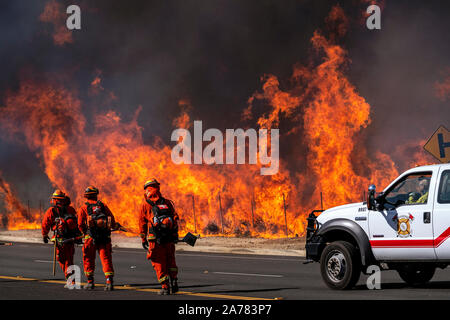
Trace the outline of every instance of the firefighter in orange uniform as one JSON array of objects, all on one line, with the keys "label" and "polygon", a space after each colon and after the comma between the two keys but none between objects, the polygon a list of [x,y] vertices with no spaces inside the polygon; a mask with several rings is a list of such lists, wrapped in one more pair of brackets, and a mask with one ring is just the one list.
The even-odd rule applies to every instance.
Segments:
[{"label": "firefighter in orange uniform", "polygon": [[112,258],[111,231],[116,225],[115,219],[109,208],[98,199],[99,190],[92,186],[86,188],[84,195],[87,200],[85,204],[78,210],[78,227],[83,234],[85,240],[83,248],[83,257],[84,271],[88,282],[83,289],[90,290],[94,289],[94,276],[96,251],[98,251],[102,263],[103,269],[106,279],[105,291],[114,290],[113,281],[114,272]]},{"label": "firefighter in orange uniform", "polygon": [[175,244],[178,240],[178,217],[171,200],[163,198],[160,192],[160,183],[155,179],[151,179],[144,184],[144,194],[145,200],[140,208],[139,217],[139,225],[143,248],[148,250],[147,259],[151,260],[153,267],[156,272],[158,280],[161,284],[162,288],[159,294],[164,295],[178,292],[179,289],[177,280],[178,270],[175,259]]},{"label": "firefighter in orange uniform", "polygon": [[72,274],[67,272],[69,266],[73,265],[74,247],[74,242],[80,243],[81,239],[77,223],[77,215],[75,209],[70,204],[70,198],[65,195],[61,190],[55,190],[50,201],[51,206],[45,213],[42,222],[42,234],[44,243],[48,243],[49,239],[48,234],[51,229],[55,233],[51,241],[56,241],[56,256],[61,268],[65,275],[66,279]]}]

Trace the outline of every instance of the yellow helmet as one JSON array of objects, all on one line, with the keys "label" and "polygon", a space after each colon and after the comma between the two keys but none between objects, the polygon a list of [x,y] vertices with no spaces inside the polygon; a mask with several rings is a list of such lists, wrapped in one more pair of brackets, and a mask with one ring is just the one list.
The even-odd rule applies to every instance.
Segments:
[{"label": "yellow helmet", "polygon": [[144,191],[147,187],[151,186],[158,187],[160,186],[160,183],[154,178],[151,179],[145,182],[144,187]]},{"label": "yellow helmet", "polygon": [[60,200],[64,200],[66,197],[65,193],[59,189],[56,189],[52,195],[52,199]]}]

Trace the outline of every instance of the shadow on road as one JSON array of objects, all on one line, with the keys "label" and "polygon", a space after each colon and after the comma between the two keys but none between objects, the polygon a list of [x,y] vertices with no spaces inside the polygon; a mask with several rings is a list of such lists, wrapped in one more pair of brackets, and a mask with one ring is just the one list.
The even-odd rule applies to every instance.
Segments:
[{"label": "shadow on road", "polygon": [[224,290],[218,291],[200,292],[197,293],[211,293],[222,294],[229,293],[227,294],[234,293],[245,293],[264,292],[268,292],[286,290],[292,290],[301,289],[298,287],[284,287],[280,288],[262,289],[242,290]]},{"label": "shadow on road", "polygon": [[[135,283],[133,284],[123,284],[127,286],[127,287],[131,287],[140,289],[144,289],[149,287],[151,288],[155,288],[155,287],[159,289],[161,288],[161,285],[158,283]],[[208,287],[215,286],[219,286],[224,284],[206,284],[204,285],[194,285],[186,286],[180,285],[179,287],[180,289],[197,288]],[[116,286],[120,286],[122,284],[116,284]]]},{"label": "shadow on road", "polygon": [[[411,286],[405,283],[382,283],[381,285],[381,289],[384,290],[388,290],[403,289],[407,288],[418,289],[450,289],[450,281],[433,281],[435,282],[431,282],[424,284]],[[359,285],[355,286],[354,290],[362,290],[370,291],[372,290],[368,289],[366,285]]]},{"label": "shadow on road", "polygon": [[206,284],[204,285],[196,285],[184,286],[180,286],[180,290],[182,287],[183,289],[190,288],[196,288],[207,287],[216,286],[225,285],[223,284]]},{"label": "shadow on road", "polygon": [[156,283],[134,283],[136,284],[131,283],[121,284],[117,283],[114,285],[118,286],[123,285],[123,286],[136,287],[145,287],[156,286],[160,287],[161,286],[160,284],[155,282]]}]

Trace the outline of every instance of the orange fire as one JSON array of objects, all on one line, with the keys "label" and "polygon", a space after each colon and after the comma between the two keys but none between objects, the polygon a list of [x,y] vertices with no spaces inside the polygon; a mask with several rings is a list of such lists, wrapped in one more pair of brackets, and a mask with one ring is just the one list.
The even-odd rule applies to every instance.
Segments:
[{"label": "orange fire", "polygon": [[35,229],[39,228],[39,222],[40,216],[38,212],[32,213],[26,209],[16,197],[13,192],[11,187],[8,182],[3,179],[0,172],[0,195],[3,199],[5,210],[6,211],[4,214],[0,214],[0,226],[7,226],[9,230],[31,229]]},{"label": "orange fire", "polygon": [[[372,155],[373,160],[369,160],[366,149],[357,150],[358,134],[370,124],[370,106],[357,92],[355,87],[348,81],[343,70],[347,63],[346,50],[334,43],[335,37],[328,39],[319,32],[315,32],[311,40],[313,48],[322,59],[320,64],[312,67],[300,66],[294,67],[291,81],[295,85],[288,91],[282,91],[275,75],[266,76],[263,93],[255,94],[250,100],[250,104],[256,99],[267,99],[272,107],[272,112],[258,120],[259,125],[272,125],[278,123],[280,115],[298,122],[290,132],[301,131],[300,140],[307,145],[306,167],[308,171],[296,174],[298,193],[308,195],[308,200],[301,199],[303,212],[315,208],[320,201],[320,192],[324,195],[326,208],[358,200],[363,197],[363,192],[371,182],[383,187],[398,174],[391,159],[386,155],[379,153]],[[341,8],[337,6],[332,9],[326,21],[337,23],[329,30],[338,30],[337,35],[342,36],[347,28],[347,21]],[[354,167],[359,163],[363,163],[366,170],[366,175],[359,174]],[[244,116],[248,118],[248,108]]]},{"label": "orange fire", "polygon": [[[252,121],[256,101],[265,101],[271,109],[256,120],[259,128],[277,128],[282,120],[290,121],[292,129],[281,133],[281,137],[296,137],[298,143],[291,148],[303,148],[303,170],[290,171],[281,149],[280,172],[272,176],[260,176],[260,165],[175,165],[171,159],[171,147],[159,139],[151,145],[143,144],[142,129],[138,124],[139,108],[130,122],[124,122],[115,110],[98,115],[92,119],[86,119],[82,112],[82,104],[75,91],[71,91],[60,83],[40,83],[24,80],[17,91],[8,93],[0,118],[3,128],[12,135],[21,138],[32,151],[36,152],[46,174],[54,186],[68,192],[77,207],[83,203],[82,192],[87,185],[96,185],[100,190],[100,197],[112,210],[119,222],[134,232],[138,229],[137,210],[143,199],[143,184],[148,178],[155,177],[160,181],[163,195],[175,201],[175,206],[181,218],[182,231],[213,234],[255,236],[272,238],[285,236],[285,220],[289,236],[305,234],[305,216],[313,209],[319,208],[322,192],[325,208],[359,200],[370,183],[383,187],[398,174],[390,157],[381,153],[370,154],[359,141],[360,135],[370,123],[370,106],[345,76],[344,68],[348,62],[345,50],[334,41],[348,29],[341,9],[335,6],[326,22],[338,21],[337,34],[327,37],[316,31],[311,41],[318,62],[295,67],[291,79],[292,88],[282,89],[279,81],[275,75],[265,75],[262,90],[249,98],[249,107],[243,111],[243,122]],[[192,107],[187,100],[179,102],[181,114],[173,120],[174,127],[190,128],[192,121],[188,113]],[[20,227],[18,219],[8,219],[8,229]],[[37,217],[24,217],[22,208],[16,210],[27,220],[38,222]],[[4,194],[11,194],[9,186],[0,189]],[[100,85],[100,78],[94,78],[93,86]],[[107,94],[103,88],[97,94]]]}]

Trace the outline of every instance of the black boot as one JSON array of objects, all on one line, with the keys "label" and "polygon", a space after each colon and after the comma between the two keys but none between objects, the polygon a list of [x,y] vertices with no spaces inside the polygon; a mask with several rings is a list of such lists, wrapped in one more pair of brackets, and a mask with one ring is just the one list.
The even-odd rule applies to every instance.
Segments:
[{"label": "black boot", "polygon": [[94,278],[92,277],[88,277],[88,281],[86,285],[84,286],[84,290],[93,290],[95,286],[94,282]]},{"label": "black boot", "polygon": [[166,280],[165,281],[161,283],[162,285],[162,289],[157,293],[160,295],[170,295],[169,279],[168,281],[168,279]]},{"label": "black boot", "polygon": [[[69,277],[75,272],[73,272],[69,274],[66,274],[65,279],[66,277],[66,284],[64,285],[64,289],[65,288],[69,289],[69,285],[68,281]],[[76,285],[75,284],[75,280],[72,280],[72,286]]]},{"label": "black boot", "polygon": [[178,292],[179,290],[178,284],[177,281],[178,280],[176,277],[175,279],[171,279],[171,293],[173,294]]},{"label": "black boot", "polygon": [[170,291],[168,287],[164,287],[157,293],[160,295],[170,295]]},{"label": "black boot", "polygon": [[[76,284],[75,280],[72,280],[71,287],[74,288],[75,288]],[[69,289],[70,289],[69,284],[68,282],[67,284],[67,278],[66,280],[66,285],[65,283],[64,288]]]},{"label": "black boot", "polygon": [[113,280],[112,276],[111,276],[106,279],[106,285],[104,290],[106,291],[110,291],[114,290]]}]

